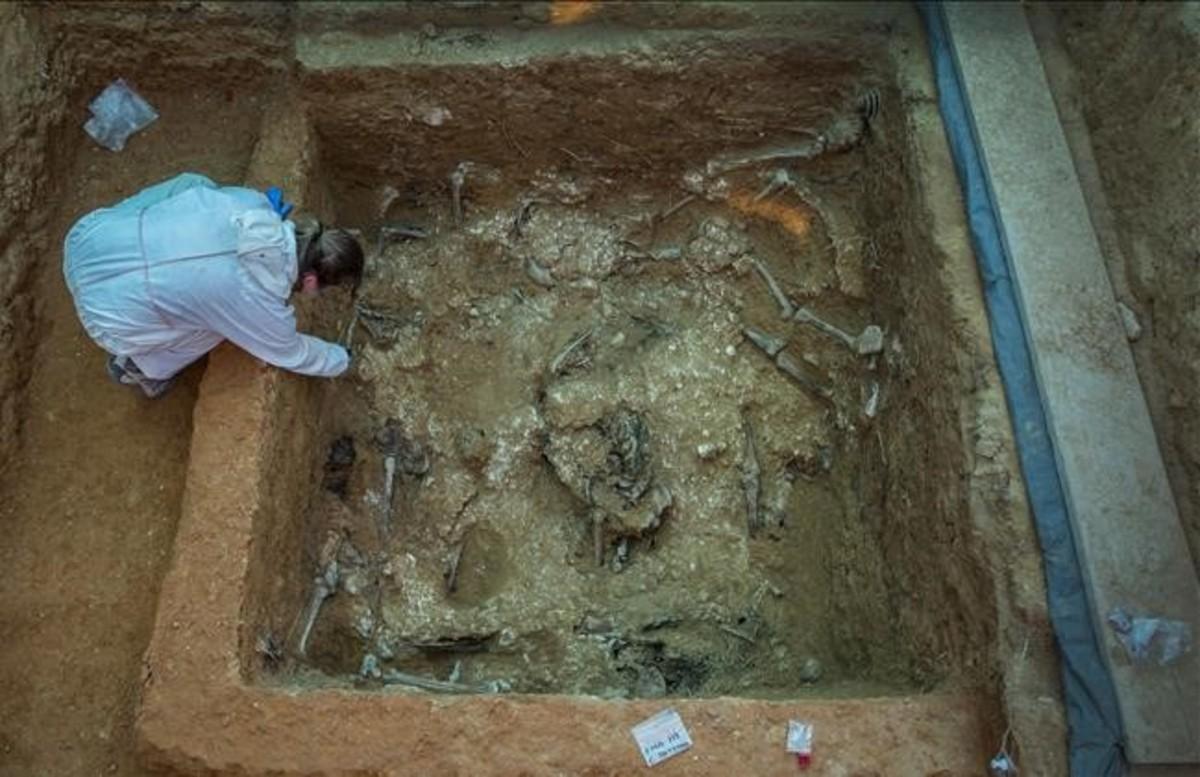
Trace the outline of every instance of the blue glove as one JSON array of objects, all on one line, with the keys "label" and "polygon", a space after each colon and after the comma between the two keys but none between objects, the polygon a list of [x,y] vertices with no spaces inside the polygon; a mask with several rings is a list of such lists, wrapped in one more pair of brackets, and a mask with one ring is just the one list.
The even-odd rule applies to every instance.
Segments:
[{"label": "blue glove", "polygon": [[272,207],[275,211],[282,219],[286,219],[290,213],[294,208],[294,204],[285,202],[283,198],[283,192],[281,188],[276,186],[272,186],[267,189],[265,193]]}]

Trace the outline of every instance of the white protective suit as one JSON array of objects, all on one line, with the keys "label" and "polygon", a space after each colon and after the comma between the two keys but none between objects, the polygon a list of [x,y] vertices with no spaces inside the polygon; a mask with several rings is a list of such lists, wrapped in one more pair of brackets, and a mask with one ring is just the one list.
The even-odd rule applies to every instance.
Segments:
[{"label": "white protective suit", "polygon": [[85,215],[67,234],[64,249],[64,275],[86,333],[111,355],[130,357],[148,378],[165,380],[227,339],[265,362],[299,374],[336,377],[347,369],[350,357],[343,347],[297,332],[294,310],[287,302],[298,274],[294,225],[278,216],[263,193],[248,188],[220,187],[202,175],[184,173],[112,206]]}]

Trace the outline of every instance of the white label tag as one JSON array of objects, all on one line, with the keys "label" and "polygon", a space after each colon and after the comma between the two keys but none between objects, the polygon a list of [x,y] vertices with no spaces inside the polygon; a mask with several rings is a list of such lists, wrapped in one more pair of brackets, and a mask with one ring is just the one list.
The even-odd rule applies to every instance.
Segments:
[{"label": "white label tag", "polygon": [[789,720],[786,745],[786,752],[804,755],[810,755],[812,750],[813,725],[795,720]]},{"label": "white label tag", "polygon": [[692,742],[680,716],[673,708],[668,708],[632,728],[632,734],[648,766],[653,766],[690,748]]}]

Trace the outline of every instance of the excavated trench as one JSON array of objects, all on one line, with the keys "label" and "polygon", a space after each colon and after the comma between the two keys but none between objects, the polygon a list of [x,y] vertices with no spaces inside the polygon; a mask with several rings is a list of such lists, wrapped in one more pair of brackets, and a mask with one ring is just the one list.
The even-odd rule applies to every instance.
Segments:
[{"label": "excavated trench", "polygon": [[358,230],[369,253],[368,274],[355,300],[327,300],[312,314],[319,332],[354,345],[352,377],[320,387],[310,471],[297,479],[304,544],[287,571],[296,581],[262,596],[254,677],[267,684],[601,695],[605,697],[883,695],[939,686],[985,661],[992,629],[987,575],[970,562],[955,327],[913,172],[905,111],[882,34],[824,45],[766,33],[721,38],[677,31],[591,37],[585,46],[531,37],[518,64],[501,58],[503,33],[433,36],[426,31],[377,51],[328,43],[301,77],[320,144],[321,215]]},{"label": "excavated trench", "polygon": [[[148,13],[138,4],[86,3],[42,14],[55,45],[44,78],[72,112],[118,75],[147,96],[163,116],[117,156],[89,148],[77,154],[59,222],[192,166],[227,183],[284,184],[308,216],[359,230],[369,258],[361,289],[297,303],[303,328],[353,345],[352,371],[331,382],[280,374],[226,348],[212,355],[198,390],[181,516],[146,661],[137,735],[147,760],[189,773],[395,773],[397,747],[436,774],[478,763],[479,746],[503,764],[536,753],[560,772],[581,772],[603,758],[632,769],[628,727],[650,711],[638,698],[671,697],[701,736],[699,774],[775,768],[777,752],[735,741],[747,725],[772,739],[790,716],[812,715],[851,762],[871,771],[979,764],[1009,726],[1035,765],[1059,758],[1057,684],[1040,574],[973,264],[916,16],[903,6],[855,4],[170,4]],[[73,114],[55,130],[56,155],[85,142]],[[426,744],[440,731],[460,733],[435,753]]]}]

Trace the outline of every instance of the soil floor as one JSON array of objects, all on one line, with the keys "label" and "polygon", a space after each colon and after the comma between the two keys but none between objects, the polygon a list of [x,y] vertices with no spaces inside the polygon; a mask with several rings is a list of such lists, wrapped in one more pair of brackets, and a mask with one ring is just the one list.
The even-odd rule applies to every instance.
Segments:
[{"label": "soil floor", "polygon": [[[310,655],[317,667],[352,677],[368,653],[387,667],[474,682],[497,680],[516,691],[632,696],[745,695],[884,695],[917,687],[904,644],[858,648],[872,637],[857,599],[884,595],[867,586],[848,596],[833,577],[883,563],[863,514],[864,453],[854,444],[892,374],[883,356],[857,354],[811,325],[783,322],[755,260],[827,318],[857,333],[880,314],[845,292],[837,270],[847,270],[813,205],[784,190],[760,201],[805,223],[794,234],[775,221],[703,201],[690,204],[650,231],[648,214],[666,210],[678,194],[618,191],[583,207],[542,200],[526,212],[515,195],[501,208],[476,210],[456,229],[448,212],[434,211],[435,235],[390,246],[364,285],[356,351],[359,383],[336,381],[330,444],[355,443],[357,465],[338,478],[346,499],[319,501],[317,521],[348,534],[339,561],[343,583],[313,632]],[[404,473],[404,453],[390,506],[379,440],[387,417],[426,451],[419,473]],[[784,374],[742,334],[747,325],[789,341],[788,352],[819,394]],[[822,204],[845,222],[857,201],[848,190]],[[455,590],[446,591],[447,560],[454,564]],[[881,657],[870,667],[854,660],[861,652]],[[748,171],[741,185],[758,189],[762,183]],[[748,533],[748,492],[756,519]]]},{"label": "soil floor", "polygon": [[[60,270],[59,250],[42,262],[36,282],[38,346],[27,392],[22,452],[6,469],[0,488],[0,568],[0,621],[4,626],[0,657],[0,775],[18,777],[116,774],[141,775],[133,750],[133,721],[141,674],[141,657],[150,636],[161,579],[170,557],[188,458],[192,409],[202,366],[192,366],[168,396],[153,402],[110,382],[104,372],[104,353],[88,339],[78,321]],[[240,182],[260,127],[257,99],[203,93],[146,94],[162,118],[115,154],[80,138],[56,211],[54,245],[59,246],[70,225],[82,215],[184,170],[202,170],[219,181]]]}]

